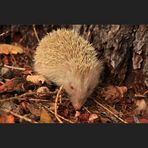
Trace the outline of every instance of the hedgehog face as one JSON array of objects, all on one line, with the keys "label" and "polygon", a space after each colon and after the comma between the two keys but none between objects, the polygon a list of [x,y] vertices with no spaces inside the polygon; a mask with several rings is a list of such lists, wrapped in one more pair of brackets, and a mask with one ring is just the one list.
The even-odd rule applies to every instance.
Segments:
[{"label": "hedgehog face", "polygon": [[75,74],[71,75],[68,77],[67,78],[66,84],[65,85],[65,89],[69,96],[70,96],[70,100],[75,109],[75,110],[79,110],[86,101],[87,99],[93,91],[97,84],[98,84],[98,80],[99,76],[98,70],[95,69],[84,75]]}]

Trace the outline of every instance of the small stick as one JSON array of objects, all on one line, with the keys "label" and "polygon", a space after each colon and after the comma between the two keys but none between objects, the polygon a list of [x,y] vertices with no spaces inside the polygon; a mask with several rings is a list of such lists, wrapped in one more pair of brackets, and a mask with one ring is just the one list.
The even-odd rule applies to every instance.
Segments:
[{"label": "small stick", "polygon": [[133,118],[135,123],[140,123],[139,119],[134,115]]},{"label": "small stick", "polygon": [[[28,99],[29,101],[42,102],[49,102],[49,100],[41,99],[36,99],[30,98],[32,99]],[[26,100],[26,98],[22,98],[22,100]]]},{"label": "small stick", "polygon": [[20,101],[25,100],[26,100],[38,102],[49,102],[49,100],[41,99],[37,99],[29,98],[31,99],[25,98],[14,98],[16,97],[12,98],[4,99],[0,100],[0,102],[2,102],[14,100],[22,100]]},{"label": "small stick", "polygon": [[40,40],[37,33],[36,28],[34,23],[33,25],[33,29],[38,42],[40,42]]},{"label": "small stick", "polygon": [[20,115],[9,110],[8,109],[0,108],[0,110],[6,112],[6,113],[10,113],[10,114],[14,115],[14,116],[26,121],[32,123],[39,123],[37,122],[32,120],[26,117]]},{"label": "small stick", "polygon": [[145,96],[148,92],[148,90],[147,90],[142,94],[135,94],[135,97],[140,97],[145,98],[147,96]]},{"label": "small stick", "polygon": [[5,63],[4,67],[8,68],[13,69],[24,71],[27,69],[23,68],[17,67],[6,65]]},{"label": "small stick", "polygon": [[35,95],[37,93],[33,92],[28,92],[26,93],[25,93],[19,96],[16,96],[5,99],[0,99],[0,102],[2,102],[14,100],[19,100],[24,99],[22,97],[30,96],[31,95]]},{"label": "small stick", "polygon": [[[67,119],[60,115],[57,115],[58,117],[70,123],[75,123],[72,121]],[[44,106],[47,110],[53,114],[55,114],[53,111],[48,108],[49,107]]]},{"label": "small stick", "polygon": [[89,113],[91,113],[88,109],[88,107],[87,109],[84,105],[84,109]]},{"label": "small stick", "polygon": [[143,98],[147,97],[141,94],[135,94],[135,97],[139,98],[137,97],[142,98]]},{"label": "small stick", "polygon": [[61,120],[58,116],[57,111],[57,105],[59,96],[63,87],[63,84],[59,89],[56,96],[55,101],[55,109],[54,113],[55,111],[55,116],[60,123],[63,123]]},{"label": "small stick", "polygon": [[147,90],[142,94],[144,95],[148,93],[148,90]]},{"label": "small stick", "polygon": [[62,101],[62,96],[60,94],[59,98],[59,102],[61,105]]},{"label": "small stick", "polygon": [[107,108],[97,101],[95,100],[93,101],[104,109],[106,110],[119,120],[124,123],[127,124],[127,122],[123,120],[123,119],[119,117]]},{"label": "small stick", "polygon": [[0,37],[6,35],[4,34],[8,34],[10,32],[8,31],[5,32],[0,34]]}]

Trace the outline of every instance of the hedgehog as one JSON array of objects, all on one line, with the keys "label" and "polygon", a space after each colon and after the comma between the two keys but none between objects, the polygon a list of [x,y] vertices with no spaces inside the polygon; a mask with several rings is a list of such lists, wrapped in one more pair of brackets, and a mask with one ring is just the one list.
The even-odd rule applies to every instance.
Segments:
[{"label": "hedgehog", "polygon": [[62,28],[63,29],[58,29],[51,32],[44,36],[37,46],[34,57],[34,71],[39,74],[43,76],[48,80],[55,83],[59,86],[63,85],[64,90],[66,91],[75,110],[80,110],[97,85],[99,81],[100,75],[103,68],[103,66],[102,61],[97,58],[97,53],[94,47],[78,33],[72,29],[68,29]]}]

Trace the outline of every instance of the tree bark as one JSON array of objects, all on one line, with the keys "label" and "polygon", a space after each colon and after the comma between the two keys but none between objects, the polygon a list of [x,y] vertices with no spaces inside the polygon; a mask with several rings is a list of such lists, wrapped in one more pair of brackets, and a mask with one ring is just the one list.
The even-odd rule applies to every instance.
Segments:
[{"label": "tree bark", "polygon": [[103,73],[102,74],[102,82],[115,85],[125,85],[129,88],[134,88],[136,92],[140,93],[144,91],[148,88],[148,25],[73,25],[72,28],[78,32],[93,45],[97,51],[100,58],[103,59],[105,68]]}]

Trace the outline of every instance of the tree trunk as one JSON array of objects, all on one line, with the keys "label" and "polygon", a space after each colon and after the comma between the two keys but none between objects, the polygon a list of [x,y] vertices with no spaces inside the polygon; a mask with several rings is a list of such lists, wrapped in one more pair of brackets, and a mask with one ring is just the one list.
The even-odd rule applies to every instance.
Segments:
[{"label": "tree trunk", "polygon": [[102,82],[115,85],[125,85],[129,87],[127,88],[134,88],[136,92],[143,92],[148,86],[148,31],[148,25],[73,25],[72,28],[78,32],[94,46],[98,53],[98,57],[100,57],[104,62],[105,68],[103,73],[102,74]]}]

